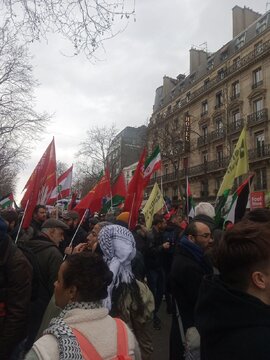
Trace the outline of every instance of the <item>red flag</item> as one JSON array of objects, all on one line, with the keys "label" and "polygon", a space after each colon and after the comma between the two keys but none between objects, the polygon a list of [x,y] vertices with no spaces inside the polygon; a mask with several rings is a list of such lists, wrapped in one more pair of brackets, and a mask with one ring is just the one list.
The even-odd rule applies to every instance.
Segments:
[{"label": "red flag", "polygon": [[121,172],[116,181],[113,185],[112,188],[112,196],[119,196],[125,198],[126,198],[127,192],[126,181],[123,172]]},{"label": "red flag", "polygon": [[125,203],[124,207],[124,211],[130,211],[129,225],[130,229],[134,229],[136,225],[138,217],[138,213],[142,202],[145,182],[144,181],[144,167],[146,155],[146,149],[144,149],[143,153],[142,153],[136,169],[134,174],[128,186],[127,194]]},{"label": "red flag", "polygon": [[68,205],[68,210],[72,210],[76,205],[76,200],[78,195],[78,191],[76,189],[72,194],[71,200],[69,204]]},{"label": "red flag", "polygon": [[53,189],[55,188],[56,184],[56,165],[55,144],[53,139],[41,158],[30,177],[25,186],[26,191],[21,202],[22,207],[25,208],[28,202],[28,205],[22,226],[23,228],[27,228],[30,224],[34,208],[38,204],[45,204],[49,198]]},{"label": "red flag", "polygon": [[109,197],[111,192],[110,181],[109,171],[106,169],[105,174],[101,179],[94,187],[94,188],[90,190],[86,196],[75,206],[74,211],[80,210],[84,210],[88,209],[92,212],[100,211],[103,205],[104,199],[107,200],[107,197]]}]

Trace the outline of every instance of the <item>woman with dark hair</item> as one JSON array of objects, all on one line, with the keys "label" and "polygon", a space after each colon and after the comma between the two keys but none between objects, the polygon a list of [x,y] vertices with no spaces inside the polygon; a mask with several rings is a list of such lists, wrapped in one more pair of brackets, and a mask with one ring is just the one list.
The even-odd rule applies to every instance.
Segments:
[{"label": "woman with dark hair", "polygon": [[[52,320],[48,329],[44,331],[44,335],[38,340],[34,344],[32,348],[25,358],[26,360],[65,359],[79,360],[86,359],[115,359],[117,355],[130,359],[136,360],[141,358],[137,343],[132,333],[124,323],[117,319],[117,321],[108,315],[108,310],[102,306],[102,300],[107,298],[108,294],[107,289],[111,283],[113,275],[104,261],[101,256],[87,252],[81,253],[69,256],[61,266],[58,275],[58,279],[55,283],[55,299],[56,305],[63,309],[59,316]],[[126,348],[126,354],[119,353],[119,343]]]},{"label": "woman with dark hair", "polygon": [[153,296],[147,285],[135,279],[135,277],[132,271],[131,263],[136,254],[135,240],[131,232],[123,226],[115,225],[109,225],[102,228],[97,236],[99,241],[98,250],[102,252],[104,259],[108,265],[113,274],[113,278],[112,282],[108,287],[108,296],[104,302],[106,307],[110,310],[110,314],[114,317],[119,317],[131,327],[138,341],[140,348],[143,360],[151,359],[153,350],[152,341],[152,320],[154,308],[154,301]]}]

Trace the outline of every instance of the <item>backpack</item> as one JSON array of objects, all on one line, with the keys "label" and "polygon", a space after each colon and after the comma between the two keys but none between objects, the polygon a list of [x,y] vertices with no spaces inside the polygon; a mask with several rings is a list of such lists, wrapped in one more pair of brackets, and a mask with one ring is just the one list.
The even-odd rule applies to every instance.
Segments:
[{"label": "backpack", "polygon": [[[115,318],[116,323],[117,327],[117,355],[112,360],[131,360],[131,357],[129,356],[128,343],[128,339],[126,327],[125,323],[121,319]],[[82,355],[85,360],[102,360],[102,358],[91,343],[89,341],[81,332],[74,328],[71,329],[78,342],[81,350]]]}]

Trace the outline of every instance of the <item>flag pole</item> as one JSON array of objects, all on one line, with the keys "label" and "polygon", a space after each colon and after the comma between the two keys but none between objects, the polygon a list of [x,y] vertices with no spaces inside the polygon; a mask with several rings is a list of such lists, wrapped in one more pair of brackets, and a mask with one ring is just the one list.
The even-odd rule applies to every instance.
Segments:
[{"label": "flag pole", "polygon": [[29,203],[29,199],[28,198],[26,205],[21,221],[19,227],[16,237],[15,241],[15,245],[17,243],[18,239],[21,229],[23,223],[28,207]]},{"label": "flag pole", "polygon": [[189,186],[188,181],[188,175],[186,178],[186,203],[187,215],[186,213],[188,222],[189,224],[189,202],[188,195],[189,197],[188,190],[188,184]]},{"label": "flag pole", "polygon": [[137,193],[134,193],[133,196],[132,204],[130,213],[129,218],[128,228],[130,228],[131,220],[134,206],[135,198],[135,194]]},{"label": "flag pole", "polygon": [[[72,246],[75,236],[76,236],[80,226],[81,226],[82,223],[88,211],[88,209],[86,209],[79,223],[73,236],[70,242],[68,247]],[[65,254],[63,258],[63,262],[66,258],[67,254]]]}]

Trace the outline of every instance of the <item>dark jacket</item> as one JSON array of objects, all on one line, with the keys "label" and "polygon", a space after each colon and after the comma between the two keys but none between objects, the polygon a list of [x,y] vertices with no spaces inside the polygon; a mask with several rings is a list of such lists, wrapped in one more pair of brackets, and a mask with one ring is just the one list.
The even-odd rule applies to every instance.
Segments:
[{"label": "dark jacket", "polygon": [[5,303],[4,313],[1,313],[0,320],[0,360],[10,359],[9,358],[15,347],[19,343],[27,336],[27,327],[31,294],[31,290],[32,268],[28,261],[20,250],[13,244],[11,239],[7,236],[0,241],[0,303]]},{"label": "dark jacket", "polygon": [[163,264],[163,255],[164,251],[163,244],[163,234],[162,232],[158,232],[154,227],[149,234],[149,239],[148,237],[149,244],[147,250],[146,249],[145,260],[146,268],[149,269],[154,270],[161,269]]},{"label": "dark jacket", "polygon": [[42,233],[39,236],[26,242],[25,244],[36,256],[37,262],[39,266],[41,281],[42,286],[46,289],[42,293],[42,297],[46,297],[44,299],[48,303],[54,291],[54,283],[57,279],[58,271],[63,261],[63,257],[56,244],[52,241],[49,238],[46,234]]},{"label": "dark jacket", "polygon": [[63,257],[56,244],[53,243],[46,234],[42,233],[37,238],[25,241],[24,246],[27,246],[34,254],[38,263],[40,280],[39,287],[38,298],[31,303],[31,307],[29,325],[28,338],[25,347],[28,351],[32,346],[41,323],[43,315],[54,291],[54,283],[58,276],[59,269],[63,261]]},{"label": "dark jacket", "polygon": [[170,276],[171,290],[172,294],[176,300],[182,319],[185,332],[190,327],[194,326],[195,322],[194,317],[195,306],[198,298],[199,288],[204,275],[212,273],[212,269],[206,258],[204,261],[207,266],[203,267],[191,253],[184,249],[180,245],[176,250],[171,269]]},{"label": "dark jacket", "polygon": [[[72,239],[75,233],[76,229],[74,230],[65,230],[64,236],[64,240],[60,243],[59,248],[59,249],[63,256],[64,254],[65,248],[69,246]],[[87,232],[80,226],[74,239],[72,244],[72,248],[73,248],[78,245],[78,244],[87,242]]]},{"label": "dark jacket", "polygon": [[222,282],[218,276],[204,278],[201,287],[196,312],[196,324],[201,336],[201,360],[265,360],[270,359],[270,307],[251,295],[235,290],[230,289]]}]

